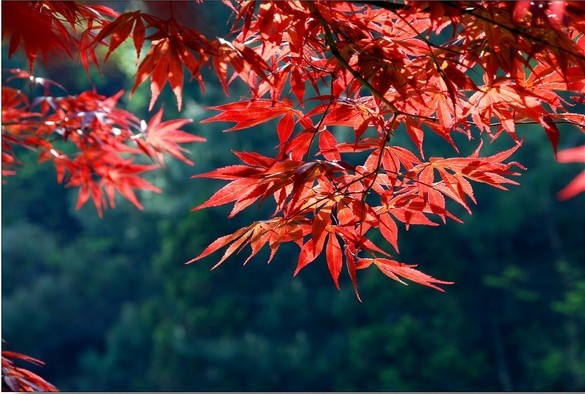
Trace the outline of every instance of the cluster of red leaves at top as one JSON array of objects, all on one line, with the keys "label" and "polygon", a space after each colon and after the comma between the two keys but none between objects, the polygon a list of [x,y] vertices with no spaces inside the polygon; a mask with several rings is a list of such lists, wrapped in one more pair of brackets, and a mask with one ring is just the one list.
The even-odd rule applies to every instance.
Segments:
[{"label": "cluster of red leaves at top", "polygon": [[[519,124],[540,124],[556,152],[560,137],[558,123],[571,124],[583,132],[585,117],[568,109],[576,103],[584,103],[585,77],[585,4],[577,2],[495,2],[286,1],[224,0],[236,15],[230,38],[209,38],[172,17],[160,18],[138,10],[119,14],[103,7],[65,2],[28,2],[10,6],[11,16],[30,6],[38,12],[39,26],[52,33],[33,38],[13,22],[6,27],[12,53],[21,41],[32,65],[37,53],[68,45],[76,47],[84,66],[96,61],[95,45],[106,44],[108,56],[127,40],[133,41],[139,62],[134,88],[150,79],[151,110],[168,81],[181,108],[185,70],[205,88],[201,70],[204,65],[212,67],[227,94],[232,80],[239,79],[249,87],[250,95],[231,103],[210,108],[220,112],[205,121],[236,123],[228,132],[273,122],[279,149],[270,157],[253,152],[234,152],[241,163],[198,175],[230,182],[195,210],[234,203],[230,217],[255,203],[274,200],[274,215],[214,241],[193,262],[227,246],[221,262],[250,245],[252,257],[268,244],[272,258],[283,242],[294,242],[301,248],[295,274],[324,253],[334,284],[339,287],[339,275],[345,265],[357,294],[356,271],[374,265],[394,280],[406,279],[438,289],[449,282],[438,280],[398,261],[377,240],[376,231],[397,253],[399,225],[436,225],[449,219],[461,221],[452,211],[450,200],[471,213],[470,202],[476,203],[471,182],[479,182],[503,189],[523,166],[506,160],[522,145],[516,129]],[[96,191],[103,187],[110,198],[115,189],[138,205],[132,188],[157,190],[137,175],[152,167],[134,164],[131,156],[140,152],[159,160],[163,151],[185,160],[177,143],[192,141],[176,129],[185,123],[160,123],[160,111],[145,129],[128,113],[114,108],[119,96],[104,98],[92,93],[66,98],[34,101],[42,110],[33,114],[19,91],[5,91],[13,116],[11,137],[42,150],[41,160],[54,160],[60,179],[68,172],[68,184],[81,187],[80,202],[92,196],[99,211],[104,197]],[[80,150],[73,159],[46,143],[40,134],[19,131],[31,115],[46,133],[59,133]],[[455,156],[425,158],[425,137],[429,133],[438,134],[455,149]],[[480,153],[482,136],[493,139],[509,134],[512,147],[502,152],[485,156]],[[476,151],[469,155],[459,154],[458,134],[475,141]],[[416,147],[417,154],[394,143],[396,133],[406,133]],[[73,45],[65,25],[74,30],[81,20],[86,24],[78,40]],[[573,195],[583,185],[570,187],[562,196]],[[151,47],[141,60],[142,48],[148,41]],[[122,153],[130,159],[109,159]]]},{"label": "cluster of red leaves at top", "polygon": [[[242,163],[197,176],[230,181],[195,210],[234,202],[230,217],[255,202],[272,197],[276,205],[273,216],[218,239],[192,261],[199,260],[227,245],[220,262],[250,245],[252,258],[265,244],[271,249],[270,261],[283,242],[294,242],[301,248],[295,274],[324,253],[335,286],[345,264],[357,295],[356,270],[374,265],[394,280],[404,278],[437,289],[444,283],[394,259],[382,245],[375,243],[374,229],[398,252],[399,225],[436,225],[448,218],[459,221],[447,205],[449,199],[471,213],[469,201],[476,203],[471,182],[480,182],[503,189],[523,166],[507,160],[522,143],[515,130],[520,123],[541,125],[556,152],[560,136],[557,124],[568,123],[584,131],[585,115],[568,111],[574,103],[583,102],[585,73],[584,4],[566,4],[495,2],[410,2],[404,5],[390,2],[265,2],[245,1],[231,3],[237,15],[234,44],[248,45],[261,60],[257,65],[263,73],[250,71],[243,80],[251,87],[251,98],[211,108],[220,112],[206,121],[235,122],[235,126],[225,131],[241,130],[277,119],[278,154],[270,158],[251,152],[235,152]],[[504,132],[514,141],[510,150],[482,157],[479,147],[472,155],[425,159],[424,135],[431,132],[439,135],[460,152],[453,135],[462,134],[471,139],[482,133],[494,140]],[[407,132],[420,156],[393,143],[395,134]],[[569,99],[557,92],[574,92]]]}]

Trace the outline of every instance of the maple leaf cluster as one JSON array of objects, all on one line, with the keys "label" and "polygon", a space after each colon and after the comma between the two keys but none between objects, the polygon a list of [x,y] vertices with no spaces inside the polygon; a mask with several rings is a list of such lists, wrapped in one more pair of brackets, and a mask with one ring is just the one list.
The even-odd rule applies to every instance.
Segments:
[{"label": "maple leaf cluster", "polygon": [[[111,97],[104,97],[92,91],[87,91],[75,96],[60,97],[49,95],[38,96],[31,102],[21,90],[3,86],[2,94],[2,176],[14,175],[19,163],[16,153],[19,146],[38,152],[38,162],[51,161],[55,166],[58,182],[79,188],[77,208],[82,207],[91,197],[101,217],[104,208],[115,205],[115,193],[119,193],[140,209],[141,205],[133,190],[138,189],[156,192],[161,190],[142,178],[141,174],[164,165],[163,153],[168,153],[189,164],[194,164],[184,156],[179,143],[205,141],[202,137],[195,136],[179,129],[191,121],[183,119],[161,122],[163,110],[159,110],[148,123],[139,119],[131,113],[117,107],[118,101],[125,92],[121,91]],[[22,70],[11,70],[14,78],[21,78],[30,83],[44,85],[47,92],[49,84],[57,84],[42,78],[37,78]],[[140,157],[150,158],[151,164],[138,164]]]},{"label": "maple leaf cluster", "polygon": [[43,365],[43,362],[32,357],[15,352],[3,350],[2,353],[2,391],[23,392],[54,392],[58,391],[55,387],[36,374],[16,365],[15,360],[20,360],[39,365]]},{"label": "maple leaf cluster", "polygon": [[[254,152],[234,152],[240,163],[195,176],[229,182],[194,210],[234,203],[230,217],[258,202],[273,201],[274,214],[216,240],[191,262],[227,247],[218,264],[249,245],[251,258],[268,245],[271,261],[282,243],[293,242],[300,248],[295,274],[324,254],[335,286],[345,265],[358,297],[356,271],[373,266],[397,281],[409,280],[437,289],[451,282],[436,279],[396,260],[399,229],[413,225],[437,225],[449,219],[460,221],[451,208],[457,204],[470,213],[474,202],[473,182],[481,182],[503,190],[524,167],[508,158],[523,144],[516,131],[521,124],[540,124],[556,153],[560,138],[558,124],[568,124],[584,132],[585,115],[570,111],[573,105],[585,102],[585,4],[577,2],[497,2],[285,1],[223,0],[236,15],[229,36],[212,39],[172,16],[158,17],[139,10],[118,14],[107,7],[66,2],[22,2],[5,9],[6,20],[35,10],[35,22],[49,33],[34,38],[17,23],[8,23],[2,34],[10,40],[10,55],[21,45],[32,66],[37,55],[59,47],[78,54],[84,67],[98,63],[95,53],[97,45],[107,45],[106,59],[125,41],[133,42],[137,57],[137,73],[132,91],[148,80],[151,88],[151,110],[168,82],[181,109],[186,74],[205,88],[202,67],[211,67],[227,95],[234,80],[241,80],[251,92],[237,101],[209,108],[219,112],[203,122],[232,122],[231,132],[267,124],[272,127],[279,146],[271,157]],[[38,149],[40,160],[53,160],[59,180],[80,188],[79,206],[91,197],[100,213],[117,191],[140,208],[134,189],[159,190],[139,176],[161,162],[164,152],[190,164],[179,144],[202,140],[180,130],[187,120],[163,121],[160,110],[148,124],[116,106],[121,94],[106,99],[93,91],[66,97],[38,97],[29,104],[22,92],[7,87],[3,91],[3,165],[9,172],[17,162],[11,147],[21,145]],[[452,157],[426,157],[425,134],[437,134],[454,148]],[[483,139],[495,140],[504,134],[511,137],[509,150],[486,156],[480,153]],[[463,135],[477,148],[472,155],[461,155],[457,135]],[[406,134],[416,147],[417,153],[396,144],[396,134]],[[560,195],[566,198],[584,189],[581,176]],[[58,148],[48,137],[58,134],[72,153]],[[147,155],[155,164],[136,164],[136,155]],[[375,242],[380,236],[395,252]],[[560,153],[559,160],[567,160],[568,153]],[[81,32],[74,39],[71,30]],[[142,58],[144,45],[150,46]]]},{"label": "maple leaf cluster", "polygon": [[[395,280],[407,279],[434,288],[451,282],[437,280],[395,260],[384,246],[374,243],[376,230],[398,254],[399,225],[437,225],[448,218],[459,221],[450,208],[449,199],[471,213],[470,202],[476,203],[471,182],[479,182],[503,189],[523,167],[519,163],[506,161],[523,143],[516,133],[519,124],[540,124],[556,152],[560,136],[558,123],[568,123],[583,131],[585,116],[569,111],[572,104],[582,102],[585,88],[584,6],[572,3],[561,9],[546,2],[524,11],[521,4],[505,2],[414,2],[403,4],[388,2],[264,2],[244,1],[231,3],[238,16],[233,43],[249,46],[261,60],[256,66],[262,73],[251,70],[242,79],[252,90],[249,99],[210,108],[220,112],[205,122],[235,122],[229,131],[240,130],[275,120],[279,151],[271,158],[251,152],[235,152],[242,163],[196,176],[230,181],[196,210],[234,202],[230,217],[257,201],[272,197],[276,206],[273,216],[218,239],[192,261],[198,260],[227,245],[220,263],[249,244],[252,258],[267,243],[273,257],[282,242],[295,242],[301,248],[295,275],[323,253],[336,287],[342,267],[346,266],[357,294],[356,271],[373,265]],[[440,136],[459,152],[454,136],[459,133],[476,142],[478,148],[471,156],[435,157],[425,158],[424,135],[430,132]],[[511,137],[511,149],[489,156],[480,155],[482,134],[495,141],[503,132]],[[406,133],[418,149],[418,155],[394,143],[396,133]],[[559,91],[574,93],[568,101]]]}]

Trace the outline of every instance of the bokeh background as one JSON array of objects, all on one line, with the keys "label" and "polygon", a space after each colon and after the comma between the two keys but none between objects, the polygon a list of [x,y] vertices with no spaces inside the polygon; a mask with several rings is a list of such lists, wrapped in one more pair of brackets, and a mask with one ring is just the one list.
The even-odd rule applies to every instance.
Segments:
[{"label": "bokeh background", "polygon": [[[100,220],[92,204],[75,211],[76,192],[57,184],[52,166],[36,164],[34,152],[23,152],[24,167],[2,187],[2,335],[10,349],[45,360],[46,367],[33,369],[64,391],[415,391],[498,390],[538,391],[585,390],[585,208],[583,195],[561,203],[554,195],[583,168],[577,164],[558,165],[543,131],[537,125],[520,130],[526,144],[513,158],[528,167],[518,186],[505,193],[479,184],[476,188],[478,205],[471,216],[457,210],[465,224],[450,223],[439,228],[414,228],[400,233],[401,261],[420,264],[421,270],[438,278],[457,282],[443,293],[416,285],[403,286],[373,269],[358,272],[362,304],[355,298],[348,278],[343,276],[341,292],[331,282],[325,262],[319,259],[293,278],[298,247],[283,248],[269,266],[262,253],[242,268],[245,255],[234,257],[210,273],[218,255],[187,266],[183,263],[201,252],[209,242],[255,220],[262,213],[253,208],[228,221],[229,208],[190,212],[224,183],[189,177],[237,161],[231,150],[273,152],[276,142],[273,125],[235,133],[223,133],[226,124],[197,124],[210,114],[204,107],[227,101],[210,71],[205,96],[194,83],[185,88],[185,109],[180,116],[168,86],[161,99],[168,117],[192,117],[197,121],[186,128],[208,139],[207,143],[190,146],[195,168],[170,159],[165,170],[150,174],[149,180],[165,191],[161,195],[142,193],[143,213],[122,200]],[[73,94],[93,87],[106,96],[131,87],[136,64],[132,45],[120,49],[89,82],[81,66],[62,57],[37,68],[37,75],[56,79]],[[208,2],[186,15],[208,35],[224,35],[231,13],[219,2]],[[146,119],[150,91],[145,83],[125,105]],[[562,129],[561,148],[584,143],[584,136],[574,130]],[[453,153],[447,144],[428,135],[425,145],[436,155]],[[3,68],[27,65],[19,56],[9,60],[3,47]],[[116,2],[114,8],[140,7],[142,3]],[[231,101],[247,93],[235,83]],[[513,146],[509,137],[501,137],[498,147]],[[486,145],[484,153],[497,150],[497,146]]]}]

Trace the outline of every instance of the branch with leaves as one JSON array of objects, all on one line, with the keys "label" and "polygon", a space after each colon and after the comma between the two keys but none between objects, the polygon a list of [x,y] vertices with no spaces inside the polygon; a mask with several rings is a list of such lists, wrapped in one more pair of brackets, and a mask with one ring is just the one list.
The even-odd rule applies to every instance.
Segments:
[{"label": "branch with leaves", "polygon": [[[234,203],[230,218],[253,203],[271,198],[276,206],[272,216],[213,244],[193,261],[222,246],[230,245],[224,258],[250,244],[253,256],[267,242],[274,254],[282,242],[296,242],[301,249],[295,273],[325,253],[336,286],[342,265],[347,267],[357,292],[355,272],[361,260],[393,257],[370,239],[375,229],[397,250],[397,223],[435,225],[433,218],[459,220],[449,209],[449,199],[471,212],[468,200],[475,202],[471,181],[482,182],[500,188],[518,173],[511,169],[520,164],[503,162],[522,144],[516,133],[516,125],[531,122],[542,125],[556,152],[559,139],[558,123],[570,123],[583,130],[583,115],[567,111],[571,104],[558,91],[577,92],[570,100],[582,101],[585,64],[581,36],[583,27],[578,18],[584,9],[574,4],[529,6],[524,3],[438,2],[391,3],[387,2],[225,2],[236,14],[230,37],[211,39],[173,17],[163,19],[138,10],[118,14],[107,8],[58,2],[13,4],[8,11],[16,15],[33,10],[55,34],[45,36],[51,43],[26,42],[26,34],[10,23],[5,35],[10,38],[11,55],[22,42],[32,67],[39,51],[68,45],[70,53],[79,53],[83,66],[89,67],[89,58],[98,65],[94,46],[104,44],[108,47],[106,59],[125,41],[132,40],[138,59],[147,42],[150,48],[138,66],[134,88],[150,79],[152,95],[149,109],[153,108],[164,85],[169,82],[181,108],[184,68],[205,88],[200,70],[205,66],[213,67],[226,93],[235,77],[250,87],[250,97],[210,108],[220,112],[205,121],[236,122],[230,130],[244,130],[278,119],[275,131],[280,145],[272,158],[249,152],[236,153],[242,163],[197,176],[231,181],[195,210]],[[40,159],[54,161],[59,180],[80,188],[79,206],[91,197],[100,213],[117,191],[141,208],[133,189],[160,190],[138,177],[161,164],[165,152],[191,164],[178,144],[203,140],[180,131],[186,120],[163,122],[159,111],[149,124],[113,107],[120,95],[108,99],[87,93],[68,99],[40,98],[29,105],[18,91],[5,90],[4,169],[11,173],[17,161],[11,146],[27,144],[40,151]],[[505,131],[515,141],[513,149],[484,158],[477,149],[473,155],[425,159],[424,134],[435,132],[460,151],[452,136],[458,132],[476,140],[486,133],[493,141]],[[73,156],[65,155],[44,137],[57,134],[77,147]],[[418,149],[418,156],[392,143],[390,135],[406,132]],[[72,39],[63,26],[78,28],[86,23],[78,39]],[[134,155],[144,155],[155,161],[153,165],[134,164]],[[356,153],[367,155],[365,161],[356,161]],[[109,154],[101,154],[105,142]],[[38,126],[42,132],[29,132]]]},{"label": "branch with leaves", "polygon": [[[523,124],[539,124],[549,139],[556,157],[561,136],[558,125],[564,124],[585,132],[585,116],[574,109],[585,103],[585,4],[577,2],[557,1],[480,2],[294,1],[222,0],[235,13],[231,31],[223,38],[211,38],[169,13],[165,18],[140,10],[119,13],[103,5],[61,1],[3,2],[3,40],[7,40],[9,57],[21,48],[27,57],[30,71],[12,70],[8,83],[29,83],[29,94],[14,86],[2,87],[2,151],[3,176],[14,175],[20,166],[18,150],[24,148],[36,150],[40,160],[54,163],[58,181],[79,189],[78,208],[91,198],[99,214],[113,204],[117,192],[142,209],[135,190],[160,191],[141,177],[143,173],[162,166],[166,154],[192,165],[181,144],[204,140],[182,130],[190,120],[164,120],[161,109],[147,122],[118,106],[123,91],[109,98],[92,91],[60,97],[52,93],[60,84],[33,75],[35,61],[62,52],[77,58],[86,70],[100,63],[95,52],[99,45],[107,48],[104,62],[127,41],[135,47],[138,70],[130,96],[144,82],[150,83],[151,97],[148,110],[155,109],[162,90],[169,83],[181,111],[185,75],[197,80],[203,92],[207,82],[201,69],[211,67],[227,96],[233,81],[240,80],[249,90],[249,95],[209,109],[218,112],[202,122],[233,122],[226,132],[272,126],[277,147],[271,156],[252,152],[234,152],[238,163],[195,176],[229,182],[194,210],[208,209],[233,203],[230,218],[252,205],[271,201],[274,213],[215,241],[189,262],[200,260],[223,248],[227,248],[216,266],[249,245],[251,251],[247,261],[268,245],[271,261],[282,244],[292,242],[300,247],[294,275],[323,255],[336,288],[344,266],[359,299],[357,271],[373,266],[397,282],[412,281],[438,290],[452,282],[436,279],[397,259],[399,233],[413,225],[437,226],[448,219],[460,221],[451,208],[458,205],[471,214],[475,182],[503,189],[525,168],[510,159],[523,143],[516,130]],[[438,134],[455,152],[448,157],[429,157],[425,135]],[[480,153],[484,140],[495,140],[504,135],[510,136],[509,149],[485,156]],[[567,199],[585,190],[582,173],[558,195]],[[558,162],[583,162],[582,148],[559,151]],[[417,149],[413,151],[396,144],[395,134],[406,134]],[[204,7],[199,4],[169,2],[168,7]],[[468,145],[476,148],[471,155],[460,154]],[[462,134],[469,142],[458,142]]]}]

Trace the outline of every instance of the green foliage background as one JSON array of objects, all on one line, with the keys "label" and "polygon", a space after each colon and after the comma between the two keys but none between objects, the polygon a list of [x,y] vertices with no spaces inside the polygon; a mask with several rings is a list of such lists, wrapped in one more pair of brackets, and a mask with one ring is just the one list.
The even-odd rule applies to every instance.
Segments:
[{"label": "green foliage background", "polygon": [[[258,213],[254,208],[228,222],[226,208],[193,213],[188,210],[209,197],[222,182],[188,179],[191,175],[236,162],[230,149],[271,152],[276,142],[271,127],[225,134],[222,124],[194,124],[189,128],[209,141],[191,146],[194,168],[170,160],[165,170],[151,175],[152,183],[164,189],[164,195],[142,194],[144,213],[122,201],[100,220],[91,205],[75,211],[76,192],[57,186],[53,167],[35,164],[34,154],[24,153],[25,166],[2,187],[2,334],[9,348],[45,360],[46,367],[35,370],[64,391],[342,391],[501,390],[538,391],[585,390],[585,212],[582,197],[559,203],[554,196],[579,171],[578,165],[557,165],[543,131],[537,127],[522,129],[525,145],[513,158],[528,167],[518,186],[504,192],[477,185],[478,204],[472,216],[461,213],[464,225],[452,222],[440,228],[414,228],[401,234],[401,261],[419,263],[422,270],[442,279],[456,281],[444,294],[427,288],[397,284],[373,269],[359,272],[361,304],[355,299],[348,278],[342,278],[342,291],[336,291],[323,261],[317,261],[292,278],[298,248],[283,249],[269,266],[261,254],[244,268],[240,266],[246,255],[231,259],[212,273],[213,257],[189,266],[182,264],[200,252],[209,242],[254,220]],[[125,49],[103,68],[105,77],[94,75],[91,82],[100,93],[111,94],[132,84],[132,48]],[[204,107],[226,101],[219,86],[208,83],[204,97],[194,85],[187,87],[184,117],[205,118]],[[76,92],[90,87],[82,69],[60,61],[38,70]],[[229,16],[213,2],[205,6],[201,19],[216,30]],[[147,117],[148,86],[142,86],[128,106]],[[575,130],[563,130],[561,145],[572,146],[583,141]],[[176,117],[174,100],[167,87],[163,100],[168,118]],[[429,136],[426,144],[439,154],[446,144]],[[18,64],[19,58],[8,62],[3,51],[5,64]],[[231,100],[246,93],[234,91]],[[513,144],[503,136],[500,144]],[[496,148],[486,145],[485,154]]]}]

